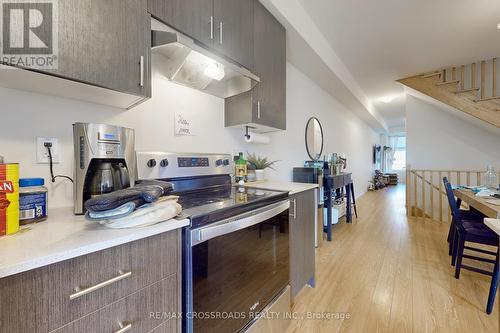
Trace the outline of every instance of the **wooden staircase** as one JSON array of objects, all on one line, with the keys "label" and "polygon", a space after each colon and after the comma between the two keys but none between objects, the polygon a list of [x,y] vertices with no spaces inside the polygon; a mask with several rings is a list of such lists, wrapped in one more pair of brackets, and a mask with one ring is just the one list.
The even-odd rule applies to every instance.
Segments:
[{"label": "wooden staircase", "polygon": [[438,70],[398,80],[402,84],[440,101],[466,113],[480,119],[497,127],[500,127],[500,94],[498,91],[497,80],[498,76],[497,69],[497,58],[485,60],[476,63],[458,66],[452,66]]}]

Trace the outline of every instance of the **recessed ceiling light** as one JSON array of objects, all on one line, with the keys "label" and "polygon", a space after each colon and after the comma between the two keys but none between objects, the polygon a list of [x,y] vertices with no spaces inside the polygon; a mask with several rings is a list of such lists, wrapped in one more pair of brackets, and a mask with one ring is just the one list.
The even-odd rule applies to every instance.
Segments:
[{"label": "recessed ceiling light", "polygon": [[394,100],[394,96],[385,96],[387,97],[382,97],[380,100],[381,102],[388,103],[392,102]]},{"label": "recessed ceiling light", "polygon": [[405,95],[403,94],[390,94],[392,95],[388,95],[378,98],[377,101],[379,102],[386,103],[390,103],[399,98]]},{"label": "recessed ceiling light", "polygon": [[381,102],[385,103],[389,103],[393,101],[397,96],[391,95],[387,96],[385,96],[379,99]]}]

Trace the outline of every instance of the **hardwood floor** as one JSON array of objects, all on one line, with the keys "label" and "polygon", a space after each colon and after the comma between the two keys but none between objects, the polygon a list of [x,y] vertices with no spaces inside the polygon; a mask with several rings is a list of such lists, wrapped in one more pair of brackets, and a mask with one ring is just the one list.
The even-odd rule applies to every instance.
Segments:
[{"label": "hardwood floor", "polygon": [[[488,316],[485,311],[490,282],[490,278],[480,274],[462,270],[460,279],[456,280],[453,275],[454,271],[450,264],[446,239],[449,224],[420,218],[407,219],[405,213],[405,189],[402,185],[375,192],[369,192],[358,200],[359,219],[347,226],[343,221],[334,227],[333,242],[324,242],[321,248],[317,250],[316,275],[316,288],[305,287],[294,301],[293,310],[298,317],[292,321],[287,333],[318,332],[498,332],[498,302],[492,315]],[[348,314],[349,319],[308,319],[307,312],[318,313],[331,312]]]}]

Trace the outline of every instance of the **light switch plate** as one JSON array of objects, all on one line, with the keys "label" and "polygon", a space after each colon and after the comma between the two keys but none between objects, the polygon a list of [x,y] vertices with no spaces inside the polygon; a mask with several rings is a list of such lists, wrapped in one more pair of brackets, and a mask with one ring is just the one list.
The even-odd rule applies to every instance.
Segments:
[{"label": "light switch plate", "polygon": [[52,138],[36,137],[36,145],[37,163],[42,164],[49,164],[49,156],[48,151],[46,146],[45,148],[45,143],[52,143],[51,152],[52,156],[52,160],[54,164],[60,163],[61,154],[60,151],[59,143],[57,138]]}]

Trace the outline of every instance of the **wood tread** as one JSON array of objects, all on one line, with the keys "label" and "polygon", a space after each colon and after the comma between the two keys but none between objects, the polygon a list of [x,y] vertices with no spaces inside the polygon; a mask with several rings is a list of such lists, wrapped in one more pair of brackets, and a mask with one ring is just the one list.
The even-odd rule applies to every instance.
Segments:
[{"label": "wood tread", "polygon": [[469,92],[478,91],[481,89],[477,87],[476,88],[472,88],[460,90],[455,91],[454,93],[457,94],[465,93]]},{"label": "wood tread", "polygon": [[478,99],[474,99],[475,102],[480,102],[493,100],[498,99],[500,99],[500,96],[489,96],[491,97],[486,97]]},{"label": "wood tread", "polygon": [[424,78],[428,78],[436,76],[441,76],[441,72],[432,72],[434,73],[422,74],[422,76],[420,77]]},{"label": "wood tread", "polygon": [[452,80],[450,81],[440,82],[436,84],[438,86],[450,84],[456,84],[460,82],[459,80]]}]

